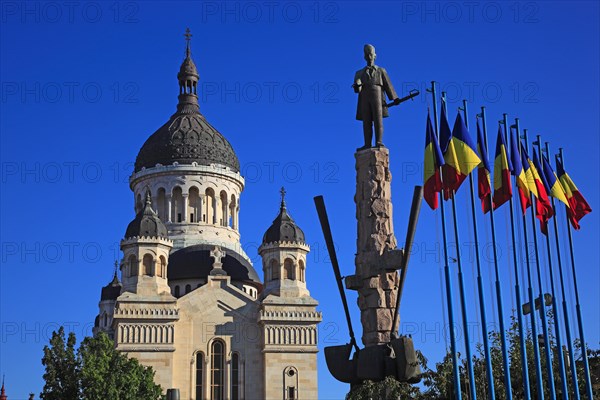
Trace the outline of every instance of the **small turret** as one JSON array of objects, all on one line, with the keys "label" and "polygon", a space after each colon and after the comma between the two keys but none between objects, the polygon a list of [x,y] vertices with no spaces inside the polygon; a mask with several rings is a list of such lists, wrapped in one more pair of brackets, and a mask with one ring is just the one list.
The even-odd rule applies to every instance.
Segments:
[{"label": "small turret", "polygon": [[173,244],[167,235],[167,229],[151,206],[151,198],[149,190],[146,195],[145,205],[128,226],[125,237],[121,242],[121,249],[124,255],[123,262],[121,266],[123,286],[123,292],[129,292],[146,295],[157,295],[163,293],[171,293],[167,283],[167,261]]},{"label": "small turret", "polygon": [[281,188],[281,203],[279,213],[271,225],[264,234],[262,243],[258,250],[262,258],[265,281],[265,289],[262,297],[272,294],[283,297],[296,297],[309,296],[309,292],[306,287],[306,256],[309,251],[309,247],[305,242],[304,232],[298,227],[288,212],[285,200],[285,189]]}]

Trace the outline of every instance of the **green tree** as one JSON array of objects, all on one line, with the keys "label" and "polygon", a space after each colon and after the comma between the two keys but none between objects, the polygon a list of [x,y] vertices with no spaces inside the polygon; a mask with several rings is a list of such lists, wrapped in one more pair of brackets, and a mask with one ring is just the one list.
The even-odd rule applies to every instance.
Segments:
[{"label": "green tree", "polygon": [[146,367],[140,364],[136,359],[130,358],[116,350],[113,342],[106,334],[101,333],[96,337],[86,337],[82,342],[77,352],[75,352],[76,337],[71,332],[65,346],[64,330],[61,326],[58,332],[54,332],[49,346],[45,347],[42,362],[46,368],[46,372],[43,377],[46,383],[40,397],[44,400],[107,400],[158,400],[162,398],[162,390],[160,386],[154,383],[154,372],[151,367]]},{"label": "green tree", "polygon": [[39,398],[46,400],[53,400],[78,399],[80,395],[78,373],[78,362],[76,358],[75,349],[76,339],[74,333],[70,332],[65,342],[65,332],[63,327],[60,327],[58,332],[53,332],[50,344],[45,346],[43,350],[44,354],[42,362],[46,370],[43,376],[45,384]]},{"label": "green tree", "polygon": [[161,398],[162,388],[153,382],[154,372],[151,367],[142,366],[136,359],[130,358],[115,350],[113,341],[104,333],[100,333],[96,338],[88,337],[83,340],[78,351],[78,357],[81,364],[80,375],[82,396],[87,400],[103,400],[107,399],[124,400],[135,400],[142,399],[155,400]]}]

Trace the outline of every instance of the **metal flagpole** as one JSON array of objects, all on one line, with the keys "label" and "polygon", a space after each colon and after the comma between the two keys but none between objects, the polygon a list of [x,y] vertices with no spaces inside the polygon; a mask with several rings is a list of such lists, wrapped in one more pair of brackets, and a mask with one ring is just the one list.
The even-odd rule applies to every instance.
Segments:
[{"label": "metal flagpole", "polygon": [[[530,197],[531,205],[530,209],[532,229],[532,234],[534,242],[534,251],[538,282],[540,309],[540,315],[542,323],[543,335],[545,344],[544,346],[546,362],[546,366],[548,374],[548,379],[549,394],[551,399],[556,399],[556,394],[552,362],[552,357],[548,332],[548,326],[545,308],[544,295],[542,281],[542,273],[540,264],[540,260],[538,248],[536,225],[536,215],[537,203],[534,199],[534,195],[530,191]],[[523,138],[525,142],[525,150],[529,152],[527,129],[524,129],[524,133]],[[535,303],[531,302],[531,310],[533,316],[535,313]]]},{"label": "metal flagpole", "polygon": [[[443,193],[439,192],[443,238],[444,260],[444,267],[446,287],[446,294],[448,305],[448,316],[449,320],[451,349],[453,364],[454,395],[457,400],[462,400],[459,370],[458,357],[456,345],[456,339],[454,327],[453,299],[451,278],[448,260],[448,251],[446,230],[445,211]],[[439,141],[438,119],[436,93],[435,87],[436,81],[431,81],[431,90],[433,102],[434,124],[434,129]],[[440,179],[443,179],[442,172],[440,166]]]},{"label": "metal flagpole", "polygon": [[[575,357],[571,333],[570,322],[566,298],[566,293],[563,274],[562,261],[559,238],[558,224],[556,215],[553,221],[557,255],[560,283],[561,289],[563,312],[565,325],[566,338],[570,361],[570,366],[574,388],[578,388],[578,380],[575,361]],[[579,390],[575,389],[574,392],[574,399],[579,400],[580,398]],[[550,157],[549,145],[546,141],[546,154]],[[551,197],[552,206],[556,210],[554,198]],[[560,183],[557,179],[557,182],[560,186]]]},{"label": "metal flagpole", "polygon": [[[472,400],[476,400],[476,393],[475,378],[470,343],[470,337],[468,329],[468,316],[465,293],[464,280],[462,270],[462,264],[460,248],[460,243],[457,217],[456,210],[455,192],[453,191],[451,196],[451,200],[456,249],[456,258],[458,267],[459,289],[462,316],[463,328],[467,366],[469,377],[469,386]],[[445,101],[445,92],[442,92],[442,101]]]},{"label": "metal flagpole", "polygon": [[[494,214],[492,198],[493,192],[490,196],[489,204],[490,208],[490,219],[493,251],[495,274],[495,283],[498,311],[498,317],[501,339],[501,345],[503,360],[505,389],[507,394],[507,399],[512,400],[512,391],[510,374],[509,359],[504,321],[503,302],[499,275],[498,258],[496,246],[496,239]],[[485,111],[485,107],[481,106],[481,116],[483,127],[484,146],[488,149],[487,138],[487,132]]]},{"label": "metal flagpole", "polygon": [[[566,224],[567,222],[569,245],[572,271],[574,288],[576,300],[576,311],[577,315],[579,332],[581,344],[584,372],[586,379],[586,393],[589,400],[593,399],[591,380],[587,351],[587,345],[585,340],[583,322],[581,311],[575,265],[573,242],[571,228],[567,214]],[[564,158],[563,149],[561,147],[559,151],[560,159],[564,168]],[[574,387],[577,392],[579,387]]]},{"label": "metal flagpole", "polygon": [[[515,221],[513,202],[513,196],[511,196],[509,200],[511,227],[513,254],[513,258],[515,279],[515,286],[517,309],[516,308],[520,345],[522,375],[524,386],[523,388],[524,392],[525,400],[529,400],[531,399],[526,347],[524,323],[521,307],[522,302],[521,297],[521,291],[519,281],[518,258],[517,251]],[[504,125],[505,144],[509,147],[509,140],[508,131],[509,133],[507,114],[503,113],[503,119],[499,122]],[[506,150],[508,153],[508,148]]]},{"label": "metal flagpole", "polygon": [[[475,203],[475,193],[472,174],[469,174],[470,190],[471,196],[471,207],[473,222],[473,228],[475,247],[475,253],[477,273],[477,280],[480,309],[482,327],[482,331],[486,366],[486,373],[489,389],[489,400],[495,400],[495,389],[492,365],[487,326],[487,320],[485,307],[483,283],[481,273],[480,256]],[[468,123],[467,100],[463,100],[463,107],[462,109],[466,126],[468,127]]]},{"label": "metal flagpole", "polygon": [[[536,323],[535,312],[535,299],[532,280],[530,262],[528,241],[526,216],[523,213],[523,227],[525,247],[525,253],[528,285],[529,301],[532,308],[531,316],[532,332],[532,338],[536,371],[537,398],[543,400],[544,398],[544,394],[543,379],[541,367]],[[515,122],[516,136],[519,155],[516,155],[520,157],[520,142],[519,119],[516,117]],[[516,176],[515,179],[515,188],[516,184]]]},{"label": "metal flagpole", "polygon": [[[559,370],[561,378],[561,383],[562,397],[564,400],[568,400],[569,397],[568,392],[568,382],[564,363],[564,359],[562,356],[562,342],[560,328],[560,323],[556,299],[557,299],[555,291],[554,276],[552,264],[552,259],[551,246],[549,234],[549,230],[547,230],[546,237],[546,243],[548,259],[548,266],[550,279],[552,298],[552,311],[554,316],[557,353],[554,357],[558,358]],[[541,136],[537,134],[537,141],[533,144],[537,143],[538,149],[538,154],[542,171],[537,171],[541,174],[544,174],[543,167],[543,156],[541,142]],[[554,203],[552,199],[552,207],[554,210]],[[547,195],[551,198],[550,194]],[[546,344],[548,347],[549,343]]]}]

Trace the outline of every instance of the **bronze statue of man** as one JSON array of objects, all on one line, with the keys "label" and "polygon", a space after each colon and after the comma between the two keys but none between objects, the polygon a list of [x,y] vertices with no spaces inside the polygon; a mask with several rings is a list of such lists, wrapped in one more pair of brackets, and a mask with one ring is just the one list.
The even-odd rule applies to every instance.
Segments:
[{"label": "bronze statue of man", "polygon": [[401,103],[393,87],[385,69],[375,65],[376,54],[374,46],[367,44],[364,47],[364,58],[368,65],[355,73],[354,82],[352,86],[355,92],[358,93],[358,99],[356,119],[363,121],[364,146],[361,149],[372,147],[373,127],[374,125],[376,147],[382,147],[383,127],[383,123],[382,119],[389,116],[385,99],[385,95],[396,104]]}]

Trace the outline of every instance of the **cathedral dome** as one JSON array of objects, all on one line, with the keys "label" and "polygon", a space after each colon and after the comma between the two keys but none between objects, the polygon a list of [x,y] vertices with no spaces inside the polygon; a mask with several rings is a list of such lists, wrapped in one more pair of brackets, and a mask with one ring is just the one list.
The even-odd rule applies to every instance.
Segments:
[{"label": "cathedral dome", "polygon": [[[167,276],[169,281],[189,279],[207,279],[213,267],[214,260],[210,254],[215,245],[198,244],[184,248],[174,252],[169,256]],[[250,262],[230,249],[226,249],[226,255],[221,261],[223,270],[230,276],[232,281],[253,282],[261,285],[260,278]]]},{"label": "cathedral dome", "polygon": [[156,164],[170,165],[174,163],[190,165],[194,163],[201,165],[219,164],[229,168],[237,173],[240,168],[238,159],[231,145],[205,118],[199,111],[197,88],[199,77],[195,64],[191,57],[191,53],[189,41],[191,35],[188,30],[186,34],[187,40],[186,56],[177,75],[180,90],[177,111],[167,122],[148,138],[138,153],[135,164],[135,172],[139,172],[143,168],[153,168]]},{"label": "cathedral dome", "polygon": [[126,230],[125,238],[138,237],[155,237],[168,238],[167,229],[151,206],[151,197],[150,192],[147,192],[145,205],[143,208],[129,224]]},{"label": "cathedral dome", "polygon": [[283,187],[281,190],[282,197],[280,211],[270,227],[268,228],[263,237],[263,244],[278,242],[292,242],[305,243],[305,238],[304,233],[295,223],[287,211],[285,200],[285,191]]},{"label": "cathedral dome", "polygon": [[193,163],[200,165],[220,164],[230,168],[233,172],[239,172],[239,161],[231,145],[199,112],[187,114],[178,111],[170,120],[149,137],[142,147],[136,159],[135,166],[135,172],[139,172],[143,168],[153,168],[156,164],[169,165],[175,163],[191,165]]}]

